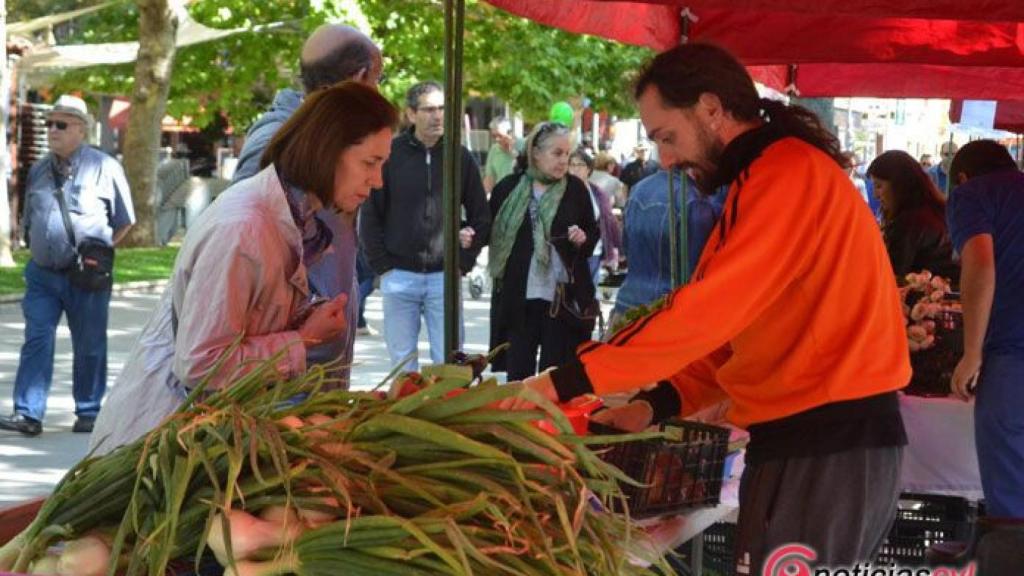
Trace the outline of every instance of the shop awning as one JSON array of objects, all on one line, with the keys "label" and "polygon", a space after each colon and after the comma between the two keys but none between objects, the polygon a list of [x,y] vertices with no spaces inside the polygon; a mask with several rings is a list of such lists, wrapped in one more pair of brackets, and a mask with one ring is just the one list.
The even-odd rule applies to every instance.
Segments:
[{"label": "shop awning", "polygon": [[[30,85],[60,71],[71,69],[102,65],[113,65],[134,62],[137,56],[139,45],[136,41],[128,42],[70,45],[36,46],[18,61],[17,67]],[[180,19],[177,35],[176,46],[180,48],[216,40],[240,33],[267,29],[281,24],[266,25],[254,28],[214,29],[201,24],[188,17],[187,14]]]},{"label": "shop awning", "polygon": [[[1019,100],[1003,100],[997,101],[994,128],[1001,130],[1005,130],[1019,134],[1024,134],[1024,99]],[[953,100],[950,104],[949,117],[950,121],[955,123],[960,121],[963,103],[963,100]]]},{"label": "shop awning", "polygon": [[644,2],[589,0],[487,0],[495,6],[542,23],[577,33],[586,33],[661,50],[676,45],[681,39],[681,22],[687,19],[687,39],[713,42],[727,48],[749,66],[774,66],[752,71],[759,80],[776,89],[792,88],[802,96],[950,97],[973,99],[999,98],[1024,92],[1024,39],[1024,3],[986,0],[968,3],[945,0],[926,0],[847,2],[800,0],[716,0]]}]

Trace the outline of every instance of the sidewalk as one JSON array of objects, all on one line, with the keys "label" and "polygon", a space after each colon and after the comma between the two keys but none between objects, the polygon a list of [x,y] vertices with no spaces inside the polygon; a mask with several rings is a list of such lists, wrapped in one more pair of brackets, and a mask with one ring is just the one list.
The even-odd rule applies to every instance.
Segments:
[{"label": "sidewalk", "polygon": [[[49,493],[65,472],[86,454],[88,435],[71,433],[74,416],[70,380],[72,359],[69,332],[63,322],[58,329],[53,387],[50,394],[43,435],[30,439],[16,433],[0,431],[0,507]],[[108,335],[108,382],[113,384],[140,332],[160,297],[160,291],[123,293],[112,297]],[[10,414],[13,409],[13,382],[17,368],[24,327],[20,304],[0,304],[0,414]],[[353,388],[364,389],[377,385],[391,369],[382,337],[357,337],[353,373]],[[464,303],[466,350],[475,353],[486,352],[489,332],[489,298],[487,294],[478,300],[471,300],[466,289]],[[367,301],[366,315],[370,325],[379,330],[382,318],[380,295],[376,291]],[[429,344],[425,340],[425,327],[421,329],[420,350],[421,363],[429,361]]]}]

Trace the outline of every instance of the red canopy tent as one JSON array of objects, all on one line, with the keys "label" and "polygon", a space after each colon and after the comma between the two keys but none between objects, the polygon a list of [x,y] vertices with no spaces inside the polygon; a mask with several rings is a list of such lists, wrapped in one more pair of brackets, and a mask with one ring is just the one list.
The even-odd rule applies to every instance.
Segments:
[{"label": "red canopy tent", "polygon": [[[1006,100],[997,102],[996,112],[994,126],[997,129],[1013,132],[1020,134],[1024,134],[1024,100]],[[955,123],[960,121],[963,103],[963,100],[955,100],[950,103],[949,117],[950,121]]]},{"label": "red canopy tent", "polygon": [[857,3],[830,0],[671,0],[630,2],[593,0],[488,0],[491,4],[529,19],[577,33],[591,34],[662,50],[679,42],[684,21],[686,38],[716,42],[737,55],[760,81],[776,89],[796,89],[801,96],[954,97],[974,99],[993,99],[1014,94],[1024,95],[1024,23],[1024,3],[989,0],[967,3],[952,0],[906,0],[901,3],[879,0]]}]

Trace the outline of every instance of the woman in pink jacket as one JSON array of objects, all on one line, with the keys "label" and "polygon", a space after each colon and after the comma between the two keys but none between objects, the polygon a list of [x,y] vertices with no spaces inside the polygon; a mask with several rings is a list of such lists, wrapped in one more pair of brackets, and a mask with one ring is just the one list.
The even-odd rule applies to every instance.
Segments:
[{"label": "woman in pink jacket", "polygon": [[202,380],[222,357],[225,365],[209,385],[214,389],[245,363],[268,359],[282,352],[278,368],[286,376],[306,370],[306,347],[334,337],[347,329],[344,314],[346,294],[324,302],[310,293],[305,267],[331,246],[331,231],[313,215],[322,206],[353,214],[374,188],[382,185],[381,169],[390,152],[392,131],[398,112],[375,90],[351,81],[311,94],[273,138],[262,159],[264,170],[224,191],[187,232],[166,291],[97,418],[90,448],[102,454],[142,436],[178,407],[190,388]]}]

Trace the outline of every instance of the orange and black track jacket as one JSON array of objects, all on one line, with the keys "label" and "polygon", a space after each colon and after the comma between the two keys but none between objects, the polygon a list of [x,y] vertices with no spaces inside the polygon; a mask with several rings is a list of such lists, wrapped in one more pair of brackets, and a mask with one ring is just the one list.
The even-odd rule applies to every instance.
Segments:
[{"label": "orange and black track jacket", "polygon": [[576,360],[553,371],[552,376],[561,401],[588,392],[606,394],[634,390],[660,383],[647,394],[658,416],[690,413],[729,397],[729,421],[752,432],[748,460],[831,453],[855,446],[889,446],[906,444],[895,391],[907,385],[911,373],[903,319],[895,279],[877,223],[845,173],[830,156],[803,140],[784,136],[768,124],[735,138],[724,151],[717,179],[730,185],[723,213],[705,246],[692,282],[674,291],[664,308],[627,326],[608,343],[588,342],[578,347]]}]

